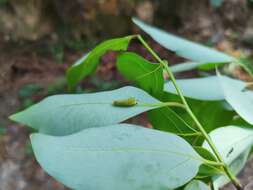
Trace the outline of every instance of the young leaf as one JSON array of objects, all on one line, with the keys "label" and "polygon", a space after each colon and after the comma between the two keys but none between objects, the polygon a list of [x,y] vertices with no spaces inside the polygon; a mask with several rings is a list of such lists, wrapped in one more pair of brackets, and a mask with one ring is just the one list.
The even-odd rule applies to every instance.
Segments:
[{"label": "young leaf", "polygon": [[[68,135],[90,127],[97,127],[119,123],[127,119],[149,110],[157,108],[160,102],[152,97],[143,90],[133,87],[128,86],[116,90],[94,93],[71,95],[58,95],[49,97],[24,111],[18,113],[11,116],[10,119],[24,124],[39,130],[42,133],[53,135]],[[116,101],[130,98],[135,98],[137,101],[137,105],[127,107],[123,107],[112,104]],[[151,106],[145,106],[141,104],[151,104]]]},{"label": "young leaf", "polygon": [[[219,78],[216,76],[209,76],[211,77],[199,78],[185,79],[181,79],[177,80],[177,83],[182,91],[184,96],[195,99],[202,100],[208,100],[213,101],[218,100],[222,100],[226,99],[224,97],[223,90],[220,84]],[[177,92],[172,82],[170,81],[165,83],[164,88],[165,91],[175,94],[177,94]]]},{"label": "young leaf", "polygon": [[241,117],[248,122],[248,123],[253,124],[253,93],[250,89],[245,91],[245,87],[248,85],[244,82],[239,80],[237,80],[224,76],[222,76],[218,71],[217,73],[221,86],[223,90],[224,94],[226,100]]},{"label": "young leaf", "polygon": [[173,189],[183,185],[189,181],[196,175],[202,159],[186,141],[175,135],[154,130],[126,124],[119,124],[119,125],[97,128],[93,128],[87,129],[73,135],[62,137],[56,137],[40,134],[33,134],[31,137],[32,144],[37,160],[48,173],[67,186],[73,189],[80,190],[86,189],[93,190],[162,190]]},{"label": "young leaf", "polygon": [[184,189],[185,190],[211,190],[211,188],[207,185],[201,181],[197,180],[194,180],[190,182]]},{"label": "young leaf", "polygon": [[[210,136],[222,157],[226,164],[230,166],[231,169],[235,175],[238,174],[245,164],[251,148],[253,144],[253,129],[242,128],[234,126],[229,126],[225,127],[219,128],[210,133]],[[219,175],[219,176],[214,177],[216,186],[220,187],[224,185],[229,181],[226,177],[222,176]],[[211,151],[211,149],[207,142],[204,142],[203,147],[204,147]]]},{"label": "young leaf", "polygon": [[178,55],[185,58],[199,63],[198,67],[199,66],[206,64],[221,64],[235,61],[236,59],[224,53],[220,52],[216,50],[190,41],[176,36],[154,27],[146,24],[143,22],[135,18],[133,18],[133,22],[137,25],[148,34],[156,41],[164,47],[170,50],[175,52]]},{"label": "young leaf", "polygon": [[87,76],[93,73],[99,63],[100,58],[108,51],[110,50],[117,51],[123,50],[127,50],[129,43],[134,37],[135,36],[126,36],[128,37],[119,38],[108,40],[100,44],[82,58],[75,64],[67,70],[67,78],[69,86],[72,89],[76,86],[78,82],[79,82]]},{"label": "young leaf", "polygon": [[136,82],[139,87],[153,95],[157,97],[162,94],[163,90],[164,81],[163,76],[163,70],[161,65],[157,64],[153,64],[142,57],[134,53],[128,52],[124,53],[122,53],[118,56],[117,61],[117,67],[120,73],[128,80]]}]

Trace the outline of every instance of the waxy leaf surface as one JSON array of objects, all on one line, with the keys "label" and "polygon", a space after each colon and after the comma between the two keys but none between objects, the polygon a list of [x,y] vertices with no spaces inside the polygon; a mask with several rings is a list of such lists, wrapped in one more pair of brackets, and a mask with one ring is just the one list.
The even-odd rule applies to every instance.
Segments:
[{"label": "waxy leaf surface", "polygon": [[246,121],[252,125],[253,123],[253,92],[252,90],[248,90],[246,89],[247,85],[247,83],[243,81],[233,79],[226,76],[224,76],[219,73],[216,74],[218,75],[220,82],[221,86],[223,90],[224,94],[226,100],[241,117]]},{"label": "waxy leaf surface", "polygon": [[[253,129],[246,128],[242,128],[235,126],[228,126],[220,128],[219,128],[215,130],[210,133],[210,136],[222,157],[225,162],[230,168],[235,175],[238,174],[245,164],[249,154],[249,152],[253,144]],[[224,176],[217,176],[215,177],[214,178],[214,184],[216,188],[220,187],[224,185],[230,181]],[[211,148],[210,147],[207,143],[208,142],[204,142],[203,146],[212,152]]]},{"label": "waxy leaf surface", "polygon": [[164,31],[157,28],[149,25],[135,18],[134,17],[133,22],[149,35],[156,41],[164,47],[168,49],[169,50],[173,51],[178,55],[185,58],[199,63],[198,67],[199,66],[202,66],[206,64],[220,64],[235,61],[235,58],[211,48],[205,46],[188,40],[182,38]]},{"label": "waxy leaf surface", "polygon": [[36,158],[43,168],[52,176],[70,188],[78,190],[147,190],[163,190],[174,189],[185,184],[193,178],[197,173],[202,159],[186,141],[176,135],[132,125],[124,124],[97,128],[90,128],[69,136],[59,137],[50,136],[42,134],[33,134],[31,139]]},{"label": "waxy leaf surface", "polygon": [[[183,79],[179,79],[178,78],[177,83],[182,91],[184,96],[195,99],[202,100],[216,101],[217,100],[224,100],[225,98],[223,92],[223,90],[220,84],[219,78],[216,76],[211,76],[209,77],[199,78]],[[176,90],[171,81],[165,83],[164,88],[165,91],[175,94],[177,94]]]},{"label": "waxy leaf surface", "polygon": [[[142,90],[134,87],[128,86],[116,90],[93,93],[70,95],[58,95],[49,97],[37,104],[23,111],[11,116],[10,119],[24,124],[39,130],[39,132],[47,134],[60,136],[63,135],[67,135],[92,127],[97,127],[115,124],[152,109],[159,108],[155,105],[160,103],[160,102]],[[113,103],[116,100],[128,99],[131,98],[135,98],[138,104],[130,107],[122,107],[114,106]],[[145,106],[141,104],[156,104],[153,106]]]}]

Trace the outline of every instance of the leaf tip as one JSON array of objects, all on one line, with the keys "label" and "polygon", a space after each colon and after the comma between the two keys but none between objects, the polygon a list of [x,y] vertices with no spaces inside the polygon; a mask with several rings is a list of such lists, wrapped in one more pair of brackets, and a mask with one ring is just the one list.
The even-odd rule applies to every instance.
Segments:
[{"label": "leaf tip", "polygon": [[137,25],[139,25],[142,21],[136,17],[132,17],[132,22]]},{"label": "leaf tip", "polygon": [[20,112],[16,113],[15,113],[9,116],[8,119],[15,122],[20,122],[19,115],[20,117]]}]

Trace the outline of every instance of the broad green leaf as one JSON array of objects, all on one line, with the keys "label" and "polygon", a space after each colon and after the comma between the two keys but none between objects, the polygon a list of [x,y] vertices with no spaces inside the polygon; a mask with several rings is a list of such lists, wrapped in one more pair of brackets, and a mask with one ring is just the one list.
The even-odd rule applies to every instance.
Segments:
[{"label": "broad green leaf", "polygon": [[67,78],[69,86],[72,89],[76,86],[78,82],[79,82],[86,77],[91,74],[95,71],[100,59],[106,52],[110,50],[114,51],[127,50],[129,43],[134,36],[126,36],[128,37],[119,38],[108,40],[100,44],[87,54],[71,67],[67,70]]},{"label": "broad green leaf", "polygon": [[184,189],[185,190],[211,190],[211,188],[207,185],[201,181],[197,180],[194,180],[190,182]]},{"label": "broad green leaf", "polygon": [[[233,111],[228,110],[224,108],[223,102],[217,101],[212,102],[208,101],[202,101],[192,100],[188,100],[192,109],[196,116],[204,127],[207,132],[209,132],[221,126],[224,126],[229,124],[233,118],[235,114]],[[190,124],[194,124],[193,120]]]},{"label": "broad green leaf", "polygon": [[[228,126],[226,127],[218,128],[210,133],[210,136],[226,164],[229,165],[232,171],[235,175],[238,174],[245,164],[251,148],[253,144],[253,129],[242,128],[234,126]],[[214,176],[215,182],[215,186],[220,187],[224,185],[229,181],[226,177],[222,176],[216,176],[215,178]],[[212,151],[210,147],[207,143],[208,142],[204,142],[203,146],[212,152]]]},{"label": "broad green leaf", "polygon": [[[224,107],[224,101],[204,101],[187,98],[187,101],[195,115],[203,126],[207,132],[209,132],[221,126],[229,125],[235,114],[236,113]],[[195,126],[195,123],[189,115],[188,113],[181,109],[175,109],[176,113],[185,121],[191,126]],[[180,100],[179,96],[165,92],[163,102],[169,101],[180,101]],[[197,137],[194,142],[193,145],[201,145],[203,140],[202,136],[201,138]]]},{"label": "broad green leaf", "polygon": [[219,78],[220,83],[223,90],[224,94],[226,100],[241,117],[248,122],[248,123],[253,124],[253,92],[250,90],[244,90],[247,85],[245,82],[238,80],[233,79],[225,76],[220,75],[222,74],[217,73]]},{"label": "broad green leaf", "polygon": [[[197,117],[201,123],[204,127],[207,132],[209,132],[221,126],[228,125],[231,121],[233,118],[235,114],[233,111],[226,110],[222,104],[222,102],[216,102],[218,101],[213,102],[199,101],[191,101],[190,105],[194,112]],[[195,123],[193,122],[189,123],[193,125]]]},{"label": "broad green leaf", "polygon": [[178,114],[168,107],[164,107],[158,109],[152,110],[148,112],[148,118],[154,128],[163,131],[172,132],[178,135],[185,136],[191,136],[190,133],[193,136],[196,136],[196,131],[193,130],[190,125],[187,124]]},{"label": "broad green leaf", "polygon": [[[24,111],[18,113],[11,116],[10,119],[24,124],[39,130],[42,133],[59,136],[71,134],[90,127],[97,127],[114,124],[118,123],[144,112],[159,107],[155,104],[161,103],[142,90],[134,87],[127,86],[116,90],[94,93],[70,95],[58,95],[49,97]],[[115,100],[129,99],[129,98],[135,98],[139,104],[131,107],[119,107],[112,105]],[[147,106],[146,104],[151,104],[151,106]]]},{"label": "broad green leaf", "polygon": [[146,24],[143,22],[135,18],[133,18],[133,22],[137,25],[148,34],[156,41],[164,47],[168,49],[169,50],[173,51],[178,55],[192,61],[199,62],[200,64],[201,65],[213,63],[219,64],[231,62],[235,61],[235,58],[211,48],[190,41],[176,36],[154,27]]},{"label": "broad green leaf", "polygon": [[[201,78],[183,79],[178,79],[177,82],[178,85],[182,91],[184,96],[195,99],[204,100],[208,100],[213,101],[218,100],[222,100],[226,99],[224,97],[223,90],[220,84],[219,78],[216,76],[212,76],[208,77]],[[164,88],[165,91],[175,94],[177,94],[177,92],[172,82],[170,81],[165,83]]]},{"label": "broad green leaf", "polygon": [[32,134],[31,139],[36,158],[43,168],[52,176],[67,186],[73,189],[80,190],[88,189],[89,190],[163,190],[174,189],[183,185],[189,181],[195,176],[202,161],[202,159],[186,141],[176,135],[127,124],[119,124],[119,125],[87,129],[75,134],[63,137],[57,137],[40,134]]},{"label": "broad green leaf", "polygon": [[128,52],[124,53],[122,53],[118,56],[117,63],[117,67],[120,73],[127,79],[131,81],[135,81],[139,87],[143,89],[153,95],[157,97],[158,97],[162,94],[163,90],[164,81],[163,76],[163,70],[161,65],[159,64],[153,64],[142,57],[134,53]]}]

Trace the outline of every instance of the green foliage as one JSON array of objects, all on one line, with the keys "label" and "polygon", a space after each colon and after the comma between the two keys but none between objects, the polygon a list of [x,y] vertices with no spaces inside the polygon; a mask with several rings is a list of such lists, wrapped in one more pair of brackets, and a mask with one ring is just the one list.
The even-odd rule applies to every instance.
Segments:
[{"label": "green foliage", "polygon": [[163,70],[161,65],[157,64],[153,64],[146,60],[140,56],[134,53],[128,52],[119,55],[117,61],[117,67],[120,73],[127,79],[131,81],[134,81],[138,86],[154,96],[160,96],[163,92],[164,81],[163,76]]},{"label": "green foliage", "polygon": [[[227,126],[225,127],[219,128],[211,132],[210,135],[217,148],[224,160],[226,164],[230,165],[230,167],[233,173],[238,174],[241,170],[245,164],[249,154],[250,149],[253,143],[253,129],[239,128],[241,127],[231,126]],[[217,187],[215,188],[220,187],[224,185],[229,182],[228,178],[222,175],[219,175],[214,177],[214,185]],[[204,142],[203,147],[207,148],[208,150],[212,151],[210,147],[207,143],[208,142]]]},{"label": "green foliage", "polygon": [[[218,77],[214,76],[209,76],[211,77],[198,78],[177,80],[177,82],[183,93],[186,97],[195,99],[200,100],[212,101],[219,100],[225,100],[224,95],[218,80],[219,80]],[[165,91],[175,94],[177,94],[176,90],[171,81],[169,81],[165,83],[164,88]]]},{"label": "green foliage", "polygon": [[[92,93],[57,95],[51,96],[21,112],[11,115],[10,119],[27,125],[37,130],[31,137],[31,142],[36,158],[43,168],[52,176],[70,188],[80,190],[86,189],[93,190],[130,190],[171,190],[175,189],[186,190],[210,190],[212,183],[216,190],[231,180],[237,187],[241,186],[233,174],[237,174],[244,166],[250,153],[253,142],[252,113],[253,95],[251,90],[245,90],[247,83],[224,76],[217,72],[217,76],[211,76],[203,78],[176,80],[172,72],[180,72],[202,66],[212,68],[216,65],[239,60],[220,52],[175,36],[145,24],[135,18],[134,22],[161,44],[181,56],[194,61],[190,66],[185,64],[171,69],[149,46],[141,36],[137,35],[109,40],[100,44],[83,57],[67,71],[67,81],[70,88],[74,89],[78,82],[90,75],[95,71],[101,57],[109,50],[120,51],[117,56],[117,70],[128,80],[135,83],[138,87],[127,86],[114,90]],[[127,52],[129,42],[134,38],[139,40],[146,49],[151,53],[158,63],[154,64],[133,52]],[[147,129],[139,126],[119,123],[148,111],[148,119],[154,129]],[[170,77],[170,81],[165,81],[163,75],[164,69]],[[29,97],[29,93],[22,93],[24,97]]]},{"label": "green foliage", "polygon": [[[206,164],[202,164],[199,169],[199,171],[196,177],[196,178],[203,179],[207,178],[211,176],[218,175],[222,174],[223,171],[222,170],[220,167],[221,166],[211,166]],[[217,160],[211,152],[205,148],[200,146],[194,146],[195,152],[196,150],[199,155],[207,160],[213,161],[217,161]]]},{"label": "green foliage", "polygon": [[220,83],[222,87],[226,101],[231,105],[242,118],[252,125],[253,125],[253,116],[252,118],[253,108],[252,104],[253,100],[253,92],[250,90],[244,90],[247,85],[244,81],[234,80],[228,77],[222,75],[218,73],[219,79],[220,79]]},{"label": "green foliage", "polygon": [[155,27],[148,25],[141,21],[133,17],[133,22],[154,39],[154,40],[167,49],[174,52],[178,55],[182,57],[191,61],[182,65],[172,66],[171,70],[177,72],[185,71],[197,68],[201,69],[208,70],[215,68],[215,66],[220,65],[227,63],[233,62],[239,65],[253,77],[252,66],[248,64],[248,62],[244,59],[238,59],[224,53],[197,43],[191,41],[166,32]]},{"label": "green foliage", "polygon": [[[71,134],[91,127],[98,127],[115,124],[123,121],[139,114],[158,107],[160,102],[152,97],[144,91],[134,87],[128,86],[130,87],[124,87],[116,90],[94,93],[71,95],[56,95],[50,97],[22,112],[12,115],[10,118],[15,121],[25,124],[38,130],[42,133],[59,136]],[[131,97],[135,97],[139,103],[135,106],[127,108],[129,109],[115,106],[112,104],[116,100],[127,99]]]},{"label": "green foliage", "polygon": [[139,20],[135,18],[134,17],[133,22],[137,25],[148,34],[156,41],[164,47],[168,49],[169,50],[174,52],[180,56],[198,63],[199,64],[195,66],[209,65],[220,64],[231,62],[232,62],[236,59],[228,55],[218,51],[204,46],[190,41],[176,36],[172,34],[168,33],[164,31],[148,25]]},{"label": "green foliage", "polygon": [[126,36],[128,37],[114,39],[106,41],[100,44],[86,55],[78,61],[78,62],[68,69],[67,74],[67,78],[70,89],[73,89],[77,84],[79,82],[86,77],[95,71],[96,68],[99,63],[99,60],[107,51],[112,50],[116,51],[125,50],[128,48],[128,45],[131,40],[134,36]]},{"label": "green foliage", "polygon": [[36,157],[40,163],[50,175],[61,181],[66,185],[74,189],[83,189],[96,190],[100,189],[111,190],[116,190],[120,189],[124,190],[165,189],[174,189],[186,183],[190,179],[194,177],[202,160],[200,156],[183,139],[172,134],[157,131],[127,124],[88,129],[70,136],[62,137],[54,137],[41,134],[36,134],[32,135],[31,140]]},{"label": "green foliage", "polygon": [[155,129],[158,129],[163,131],[172,132],[178,135],[185,136],[191,136],[195,137],[199,135],[200,134],[188,124],[174,111],[168,107],[164,107],[162,108],[153,110],[148,112],[148,117],[152,125]]}]

